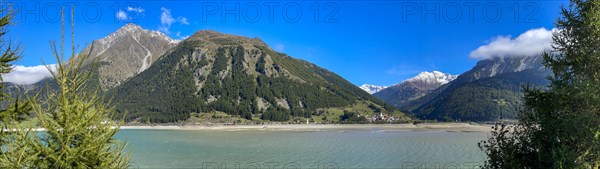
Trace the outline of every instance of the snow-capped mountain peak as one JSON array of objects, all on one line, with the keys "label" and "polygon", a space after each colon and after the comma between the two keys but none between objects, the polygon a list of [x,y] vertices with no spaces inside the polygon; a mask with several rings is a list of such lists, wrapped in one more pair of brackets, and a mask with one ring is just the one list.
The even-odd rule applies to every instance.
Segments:
[{"label": "snow-capped mountain peak", "polygon": [[449,83],[449,82],[454,80],[459,76],[457,75],[453,75],[448,73],[444,73],[437,71],[429,72],[425,71],[420,73],[416,76],[412,78],[408,79],[402,82],[409,82],[420,81],[428,83],[434,83],[441,84],[441,85]]},{"label": "snow-capped mountain peak", "polygon": [[127,79],[147,69],[162,55],[177,44],[177,42],[161,32],[152,30],[147,30],[135,24],[130,23],[123,26],[114,32],[101,39],[95,40],[92,45],[85,48],[81,53],[88,54],[89,52],[90,62],[96,60],[103,63],[98,69],[100,74],[99,79],[101,83],[100,86],[104,89],[108,89],[119,85]]},{"label": "snow-capped mountain peak", "polygon": [[138,37],[143,35],[141,34],[144,34],[150,37],[159,39],[174,44],[178,43],[180,41],[171,39],[170,37],[159,31],[153,30],[146,30],[141,27],[138,25],[132,23],[128,23],[120,28],[115,32],[112,33],[104,38],[100,40],[99,39],[100,43],[111,43],[118,38],[126,36],[131,36]]},{"label": "snow-capped mountain peak", "polygon": [[414,77],[405,80],[398,84],[392,86],[376,93],[373,95],[376,97],[387,102],[389,104],[399,107],[403,106],[407,104],[412,100],[418,99],[436,90],[442,86],[456,79],[459,75],[454,75],[437,71],[430,72],[422,72]]},{"label": "snow-capped mountain peak", "polygon": [[370,94],[372,94],[380,91],[388,87],[386,86],[380,86],[368,84],[364,84],[359,87]]},{"label": "snow-capped mountain peak", "polygon": [[[431,90],[432,90],[440,86],[448,83],[454,80],[459,76],[457,75],[453,75],[448,73],[444,73],[439,71],[435,71],[429,72],[425,71],[420,73],[416,76],[409,79],[407,79],[398,84],[391,86],[397,86],[402,84],[406,84],[410,83],[415,84],[430,86]],[[358,87],[371,94],[372,94],[376,93],[385,89],[389,87],[387,86],[380,86],[368,84],[364,84]]]},{"label": "snow-capped mountain peak", "polygon": [[125,25],[118,29],[117,32],[122,31],[131,31],[142,30],[142,28],[141,27],[137,25],[132,23],[129,23]]}]

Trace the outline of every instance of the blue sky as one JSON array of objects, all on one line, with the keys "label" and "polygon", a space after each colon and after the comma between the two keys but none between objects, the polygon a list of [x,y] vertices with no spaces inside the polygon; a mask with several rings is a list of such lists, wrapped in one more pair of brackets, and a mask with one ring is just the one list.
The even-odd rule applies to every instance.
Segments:
[{"label": "blue sky", "polygon": [[[474,51],[483,46],[495,44],[504,45],[520,42],[517,37],[527,31],[540,28],[553,29],[553,23],[559,15],[561,5],[568,2],[563,0],[525,1],[450,1],[396,1],[392,0],[374,1],[351,0],[345,1],[230,1],[226,2],[185,0],[163,2],[157,1],[77,1],[75,12],[75,28],[76,42],[82,48],[93,40],[102,38],[127,23],[135,23],[146,29],[162,31],[174,39],[180,39],[190,35],[197,31],[209,29],[227,33],[260,38],[273,48],[297,58],[303,59],[335,72],[356,85],[364,84],[389,85],[395,84],[420,72],[437,70],[454,74],[460,74],[472,68],[478,60],[486,57],[471,56]],[[15,17],[16,24],[10,28],[9,34],[13,40],[20,41],[25,48],[25,57],[16,64],[26,68],[54,63],[48,41],[60,39],[60,21],[56,19],[58,15],[58,8],[66,7],[68,12],[73,1],[15,1],[15,7],[21,12]],[[488,50],[486,54],[494,55],[495,50]],[[522,36],[527,43],[527,36]]]}]

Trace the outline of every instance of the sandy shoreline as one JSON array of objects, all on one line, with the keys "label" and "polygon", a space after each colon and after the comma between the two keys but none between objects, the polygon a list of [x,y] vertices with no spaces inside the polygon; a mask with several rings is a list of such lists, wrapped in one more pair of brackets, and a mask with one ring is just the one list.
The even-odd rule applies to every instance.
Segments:
[{"label": "sandy shoreline", "polygon": [[287,125],[279,124],[257,125],[216,125],[212,126],[200,125],[172,126],[121,126],[121,129],[129,130],[130,129],[141,129],[164,130],[219,130],[228,131],[251,130],[258,130],[303,131],[335,130],[373,130],[396,131],[438,131],[461,132],[487,132],[491,131],[491,125],[473,125],[466,123],[424,123],[415,125],[411,124],[291,124]]}]

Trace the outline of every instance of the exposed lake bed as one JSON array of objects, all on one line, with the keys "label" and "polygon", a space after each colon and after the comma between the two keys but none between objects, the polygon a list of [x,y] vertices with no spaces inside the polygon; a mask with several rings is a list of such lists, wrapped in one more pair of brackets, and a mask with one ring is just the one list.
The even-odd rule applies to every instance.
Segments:
[{"label": "exposed lake bed", "polygon": [[150,126],[146,125],[132,126],[121,126],[121,129],[141,129],[164,130],[220,130],[227,131],[250,130],[285,130],[298,131],[331,130],[370,130],[377,129],[391,131],[411,131],[434,130],[445,131],[468,132],[487,132],[491,131],[491,125],[474,125],[466,123],[423,123],[421,124],[343,124],[277,124],[255,125],[182,125],[178,126],[174,125],[156,125]]}]

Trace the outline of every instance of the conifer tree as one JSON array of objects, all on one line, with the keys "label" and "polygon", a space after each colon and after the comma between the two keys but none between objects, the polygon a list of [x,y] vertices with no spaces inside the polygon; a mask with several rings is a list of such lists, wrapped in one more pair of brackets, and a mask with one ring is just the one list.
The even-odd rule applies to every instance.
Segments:
[{"label": "conifer tree", "polygon": [[562,17],[557,20],[556,24],[557,28],[553,35],[553,51],[543,53],[545,66],[552,70],[554,74],[550,79],[551,83],[548,90],[526,88],[525,103],[518,124],[514,125],[497,125],[488,141],[480,143],[480,147],[488,156],[484,168],[600,168],[600,0],[571,0],[569,7],[562,7]]},{"label": "conifer tree", "polygon": [[122,121],[117,123],[110,118],[114,116],[114,108],[108,105],[101,96],[99,88],[93,88],[88,85],[93,69],[85,68],[83,63],[89,55],[76,55],[76,49],[74,39],[74,13],[71,13],[72,29],[72,47],[69,61],[65,59],[64,38],[64,12],[62,16],[62,35],[59,49],[52,41],[51,45],[57,64],[56,71],[51,71],[59,90],[48,90],[44,97],[34,97],[29,99],[33,111],[38,118],[40,127],[44,128],[45,132],[37,133],[26,130],[15,130],[15,136],[11,138],[6,146],[10,150],[0,158],[0,166],[14,168],[128,168],[129,156],[124,150],[126,144],[114,138]]},{"label": "conifer tree", "polygon": [[[17,128],[22,121],[29,119],[29,113],[31,109],[30,105],[23,101],[17,98],[13,98],[3,91],[4,85],[0,82],[0,104],[6,105],[4,109],[0,110],[0,146],[4,147],[8,144],[10,139],[14,137],[16,133],[10,131]],[[14,43],[7,35],[9,26],[13,24],[13,20],[15,12],[12,8],[12,4],[7,2],[1,2],[0,5],[0,75],[6,74],[10,72],[15,61],[22,57],[22,49],[20,43]],[[11,153],[9,149],[3,149],[0,153],[0,157],[4,157],[7,154]],[[3,163],[4,159],[0,158],[0,167],[6,166]],[[3,82],[2,76],[0,76],[0,81]]]}]

